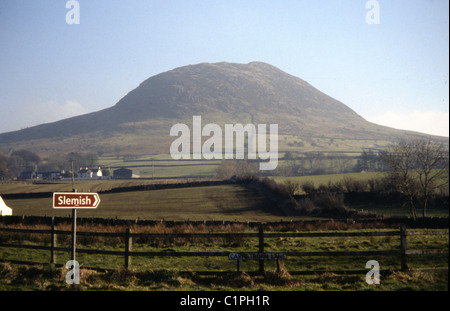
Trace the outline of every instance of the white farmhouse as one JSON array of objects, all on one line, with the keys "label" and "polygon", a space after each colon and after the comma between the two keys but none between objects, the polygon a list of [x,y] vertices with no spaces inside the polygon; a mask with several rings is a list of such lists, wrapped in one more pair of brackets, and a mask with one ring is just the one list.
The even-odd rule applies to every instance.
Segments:
[{"label": "white farmhouse", "polygon": [[78,178],[82,179],[86,179],[91,178],[93,177],[93,173],[90,169],[86,167],[87,168],[80,168],[80,170],[78,172]]},{"label": "white farmhouse", "polygon": [[12,214],[12,209],[6,205],[0,195],[0,216],[11,216]]},{"label": "white farmhouse", "polygon": [[94,169],[92,170],[94,178],[95,177],[101,178],[102,176],[102,172],[101,167],[98,167],[98,169]]},{"label": "white farmhouse", "polygon": [[98,167],[98,169],[90,169],[87,167],[85,168],[80,168],[80,170],[78,172],[78,178],[81,179],[88,179],[97,178],[101,179],[102,178],[102,174],[101,167]]}]

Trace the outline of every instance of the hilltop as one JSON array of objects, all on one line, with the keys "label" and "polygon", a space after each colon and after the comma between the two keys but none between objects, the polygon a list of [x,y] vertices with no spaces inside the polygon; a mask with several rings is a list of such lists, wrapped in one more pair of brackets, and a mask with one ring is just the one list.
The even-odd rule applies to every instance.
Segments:
[{"label": "hilltop", "polygon": [[[20,149],[29,149],[41,154],[91,151],[105,153],[125,153],[132,154],[155,153],[168,153],[172,139],[169,135],[171,126],[177,123],[191,124],[193,115],[201,115],[203,124],[210,123],[222,124],[229,123],[279,124],[280,150],[319,150],[324,148],[338,150],[369,148],[380,148],[401,138],[416,136],[429,137],[429,135],[398,130],[370,123],[344,104],[321,92],[305,81],[268,64],[260,62],[252,62],[248,64],[224,63],[204,63],[177,68],[148,78],[113,106],[103,110],[17,131],[0,134],[0,151],[6,153]],[[445,142],[445,138],[436,138]]]}]

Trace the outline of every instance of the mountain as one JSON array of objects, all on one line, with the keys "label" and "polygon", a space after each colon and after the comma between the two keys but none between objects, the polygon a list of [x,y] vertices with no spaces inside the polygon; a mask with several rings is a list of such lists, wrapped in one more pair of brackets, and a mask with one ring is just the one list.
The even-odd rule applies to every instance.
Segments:
[{"label": "mountain", "polygon": [[121,150],[131,153],[168,153],[170,144],[173,139],[169,134],[171,126],[177,123],[191,124],[193,115],[202,115],[202,124],[211,123],[221,124],[230,123],[279,124],[279,134],[285,140],[280,142],[287,149],[305,147],[305,141],[309,147],[326,147],[340,140],[342,149],[350,148],[349,141],[358,142],[351,147],[360,148],[381,147],[404,136],[427,136],[423,134],[396,130],[368,122],[344,104],[321,92],[300,78],[290,75],[271,65],[260,62],[252,62],[248,64],[224,63],[204,63],[182,67],[150,77],[129,93],[113,106],[104,110],[12,132],[0,134],[0,151],[7,152],[21,148],[30,149],[42,153],[85,151],[117,152]]}]

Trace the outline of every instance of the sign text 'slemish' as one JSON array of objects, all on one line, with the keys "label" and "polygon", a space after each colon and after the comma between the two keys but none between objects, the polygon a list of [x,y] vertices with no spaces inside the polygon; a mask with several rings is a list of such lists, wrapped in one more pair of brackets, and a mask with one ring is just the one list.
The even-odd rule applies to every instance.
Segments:
[{"label": "sign text 'slemish'", "polygon": [[53,195],[53,208],[64,209],[71,209],[75,208],[79,209],[92,208],[96,209],[100,202],[100,196],[96,193],[88,193],[66,192],[54,192]]}]

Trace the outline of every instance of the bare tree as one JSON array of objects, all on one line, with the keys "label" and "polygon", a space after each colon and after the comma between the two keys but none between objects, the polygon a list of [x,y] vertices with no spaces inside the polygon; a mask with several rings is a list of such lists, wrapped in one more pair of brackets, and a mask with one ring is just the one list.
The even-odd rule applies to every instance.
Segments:
[{"label": "bare tree", "polygon": [[295,195],[296,195],[299,190],[301,190],[301,187],[299,183],[293,180],[289,179],[286,179],[282,184],[284,188],[288,194],[291,198]]},{"label": "bare tree", "polygon": [[373,150],[369,149],[362,151],[359,161],[358,159],[358,165],[360,170],[369,171],[375,171],[380,169],[380,161],[379,155],[374,152]]},{"label": "bare tree", "polygon": [[431,140],[427,141],[419,140],[421,141],[416,141],[415,148],[417,155],[418,168],[417,172],[419,176],[418,181],[419,179],[420,190],[422,191],[421,195],[423,199],[423,217],[427,216],[426,215],[428,200],[435,194],[438,189],[448,185],[449,181],[449,157],[448,150],[445,150],[442,144],[438,145],[434,145]]},{"label": "bare tree", "polygon": [[251,163],[245,160],[223,160],[221,164],[218,167],[216,171],[216,178],[228,179],[234,176],[237,177],[246,177],[256,175],[256,171],[255,166]]},{"label": "bare tree", "polygon": [[284,156],[284,165],[279,165],[276,170],[275,173],[277,175],[286,177],[293,176],[302,175],[304,170],[302,163],[298,157],[292,152],[291,151],[287,151]]},{"label": "bare tree", "polygon": [[7,157],[0,153],[0,180],[7,179],[9,176],[8,168]]},{"label": "bare tree", "polygon": [[427,210],[429,199],[436,193],[438,189],[448,185],[448,161],[449,159],[448,152],[442,144],[436,144],[429,140],[417,140],[404,140],[387,150],[380,153],[381,157],[391,169],[388,177],[397,184],[398,189],[407,199],[411,215],[415,220],[417,217],[417,212],[416,205],[420,203],[422,208],[422,214],[425,218]]}]

